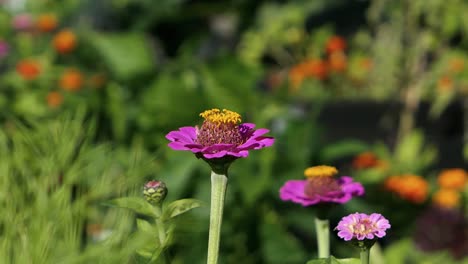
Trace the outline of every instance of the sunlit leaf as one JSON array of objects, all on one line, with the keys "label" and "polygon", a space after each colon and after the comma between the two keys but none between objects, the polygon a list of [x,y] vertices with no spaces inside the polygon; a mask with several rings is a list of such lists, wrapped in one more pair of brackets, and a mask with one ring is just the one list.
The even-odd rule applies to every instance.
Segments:
[{"label": "sunlit leaf", "polygon": [[194,199],[182,199],[173,202],[168,205],[165,209],[163,215],[163,219],[166,220],[175,217],[188,211],[195,208],[202,206],[202,202],[198,200]]}]

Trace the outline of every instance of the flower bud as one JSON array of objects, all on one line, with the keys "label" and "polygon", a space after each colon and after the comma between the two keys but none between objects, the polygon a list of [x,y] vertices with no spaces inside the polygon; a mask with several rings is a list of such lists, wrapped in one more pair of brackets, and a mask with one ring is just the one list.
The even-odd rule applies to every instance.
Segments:
[{"label": "flower bud", "polygon": [[161,202],[165,199],[166,196],[168,191],[166,186],[164,182],[155,180],[153,180],[146,183],[143,189],[143,194],[145,198],[150,204],[155,205]]}]

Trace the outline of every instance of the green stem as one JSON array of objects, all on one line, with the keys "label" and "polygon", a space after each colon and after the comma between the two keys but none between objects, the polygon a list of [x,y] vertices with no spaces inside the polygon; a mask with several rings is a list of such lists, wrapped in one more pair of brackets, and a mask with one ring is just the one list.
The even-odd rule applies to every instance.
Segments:
[{"label": "green stem", "polygon": [[217,264],[218,260],[221,227],[225,196],[227,185],[227,175],[223,174],[218,174],[212,170],[211,175],[211,199],[210,220],[208,250],[207,264]]},{"label": "green stem", "polygon": [[370,251],[370,250],[366,248],[367,249],[361,249],[360,254],[361,264],[369,264],[370,262],[370,253],[369,255]]},{"label": "green stem", "polygon": [[159,241],[162,252],[161,253],[163,256],[163,263],[168,264],[170,263],[170,260],[169,260],[164,248],[163,248],[165,244],[166,238],[166,233],[164,223],[162,219],[161,220],[162,212],[162,204],[160,203],[154,206],[157,217],[155,220],[157,226],[158,234]]},{"label": "green stem", "polygon": [[329,226],[329,220],[324,220],[320,219],[317,217],[315,217],[315,223],[317,239],[318,249],[318,257],[321,258],[328,258],[330,255],[330,247]]}]

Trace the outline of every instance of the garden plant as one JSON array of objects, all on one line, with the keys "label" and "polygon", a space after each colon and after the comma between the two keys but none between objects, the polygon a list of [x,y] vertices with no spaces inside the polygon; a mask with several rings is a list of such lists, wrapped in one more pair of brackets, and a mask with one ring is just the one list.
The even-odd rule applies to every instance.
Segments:
[{"label": "garden plant", "polygon": [[0,263],[56,264],[120,263],[139,264],[234,264],[369,264],[468,263],[468,19],[468,2],[460,0],[344,0],[256,0],[191,1],[185,0],[0,0],[0,238]]}]

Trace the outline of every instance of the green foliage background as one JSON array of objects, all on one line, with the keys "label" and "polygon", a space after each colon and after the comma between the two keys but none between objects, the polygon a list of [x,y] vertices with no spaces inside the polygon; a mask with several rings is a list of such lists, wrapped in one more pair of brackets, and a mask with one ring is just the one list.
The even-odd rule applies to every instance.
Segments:
[{"label": "green foliage background", "polygon": [[[0,259],[8,263],[146,263],[137,252],[155,243],[156,238],[147,226],[145,216],[125,209],[108,206],[109,201],[126,196],[140,197],[143,184],[150,179],[164,180],[170,191],[164,205],[183,198],[194,198],[208,204],[210,195],[209,167],[190,153],[172,151],[167,146],[166,133],[179,127],[200,124],[199,113],[210,108],[227,108],[241,113],[244,120],[269,129],[276,140],[274,147],[251,153],[247,159],[237,160],[231,168],[223,226],[220,263],[305,263],[316,256],[313,209],[279,201],[278,190],[286,180],[303,178],[303,169],[316,164],[338,164],[342,175],[351,174],[366,187],[368,194],[332,211],[332,227],[344,215],[355,212],[381,212],[395,225],[372,255],[373,263],[442,263],[468,263],[467,260],[455,260],[445,251],[426,253],[417,250],[412,238],[415,220],[421,212],[430,206],[430,199],[419,205],[410,204],[379,189],[388,176],[405,173],[421,174],[431,183],[430,195],[435,189],[437,150],[412,120],[420,102],[429,103],[432,118],[439,117],[450,103],[461,102],[467,110],[468,69],[449,73],[447,68],[454,57],[467,63],[468,3],[461,0],[369,1],[364,11],[365,21],[346,35],[348,66],[345,74],[331,74],[327,82],[307,78],[295,92],[288,82],[288,70],[307,59],[327,56],[324,47],[328,39],[339,31],[332,19],[320,26],[307,28],[308,18],[345,5],[343,1],[198,1],[149,0],[57,1],[25,1],[24,7],[4,4],[0,8],[0,38],[10,45],[9,55],[0,59],[0,157],[0,238]],[[383,141],[367,142],[351,137],[335,142],[327,142],[327,129],[319,120],[326,104],[347,101],[369,100],[381,103],[401,103],[403,109],[396,126],[389,128],[395,144]],[[174,218],[173,236],[167,250],[171,263],[205,263],[208,233],[209,206],[202,206]],[[58,54],[50,44],[55,33],[14,32],[10,21],[18,13],[40,14],[53,13],[58,17],[58,29],[71,28],[78,37],[78,49],[67,55]],[[97,73],[106,77],[99,89],[86,81],[78,92],[61,91],[57,83],[64,70],[70,67],[79,69],[86,80]],[[375,169],[356,171],[350,164],[351,157],[370,150],[391,165],[385,172]],[[35,81],[24,80],[15,68],[17,60],[32,58],[41,63],[41,73]],[[332,230],[332,253],[339,258],[358,257],[358,252],[337,238]],[[47,106],[46,95],[52,91],[60,91],[64,101],[57,109]],[[437,87],[441,77],[449,77],[454,86],[446,92]],[[363,58],[372,58],[373,66],[368,72],[357,66]],[[180,43],[174,44],[164,33],[165,26]],[[467,153],[465,128],[464,157],[466,162]],[[279,84],[270,80],[279,77]]]}]

